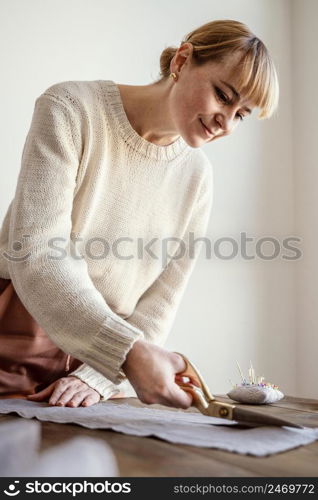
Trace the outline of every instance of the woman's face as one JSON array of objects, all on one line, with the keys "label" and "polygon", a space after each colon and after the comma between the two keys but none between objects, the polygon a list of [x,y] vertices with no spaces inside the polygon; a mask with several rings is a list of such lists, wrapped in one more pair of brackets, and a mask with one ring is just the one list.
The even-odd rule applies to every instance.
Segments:
[{"label": "woman's face", "polygon": [[208,62],[201,66],[196,66],[190,61],[193,47],[191,43],[185,43],[178,50],[172,61],[171,70],[177,74],[177,82],[172,81],[173,86],[171,94],[171,114],[178,132],[191,147],[199,147],[206,143],[229,134],[250,114],[254,106],[236,92],[236,66],[242,56],[238,51],[222,62]]}]

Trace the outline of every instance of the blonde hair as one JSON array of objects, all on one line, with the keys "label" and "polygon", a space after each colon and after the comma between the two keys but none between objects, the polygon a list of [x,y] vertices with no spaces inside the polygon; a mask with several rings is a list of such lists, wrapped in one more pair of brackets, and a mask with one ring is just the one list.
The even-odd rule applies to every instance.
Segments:
[{"label": "blonde hair", "polygon": [[[189,42],[193,45],[192,61],[197,66],[202,65],[210,61],[220,62],[230,55],[237,51],[242,51],[242,57],[239,64],[241,69],[237,85],[238,92],[251,101],[260,111],[258,118],[269,118],[277,108],[279,96],[279,85],[276,70],[270,55],[264,43],[250,31],[248,27],[242,23],[234,20],[218,20],[204,24],[186,35],[181,44]],[[160,55],[160,81],[170,76],[170,63],[178,48],[174,47],[166,47]]]}]

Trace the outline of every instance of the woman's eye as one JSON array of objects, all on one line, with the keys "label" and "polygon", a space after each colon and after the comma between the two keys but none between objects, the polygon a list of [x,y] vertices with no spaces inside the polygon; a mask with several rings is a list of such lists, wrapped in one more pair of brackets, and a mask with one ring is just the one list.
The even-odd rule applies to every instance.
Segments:
[{"label": "woman's eye", "polygon": [[[215,91],[219,100],[220,100],[225,104],[232,104],[232,102],[231,100],[219,87],[215,86]],[[237,113],[236,115],[237,119],[238,117],[242,122],[245,116],[240,113]]]},{"label": "woman's eye", "polygon": [[230,99],[228,97],[220,88],[216,87],[215,86],[216,93],[218,97],[221,101],[225,103],[229,103]]}]

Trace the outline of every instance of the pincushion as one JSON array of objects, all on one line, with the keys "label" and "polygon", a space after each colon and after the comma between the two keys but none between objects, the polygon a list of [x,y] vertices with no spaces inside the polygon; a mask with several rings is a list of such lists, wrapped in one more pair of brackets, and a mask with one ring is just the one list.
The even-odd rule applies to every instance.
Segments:
[{"label": "pincushion", "polygon": [[249,384],[245,385],[241,384],[242,385],[237,385],[229,392],[227,394],[230,398],[234,400],[242,403],[257,404],[262,404],[273,403],[283,398],[284,394],[279,390],[271,386],[260,386],[256,384]]},{"label": "pincushion", "polygon": [[278,386],[265,381],[264,376],[258,377],[255,376],[255,372],[251,363],[249,371],[249,382],[246,380],[238,363],[237,364],[243,383],[234,385],[232,389],[226,395],[237,402],[252,404],[267,404],[276,402],[283,398],[284,394],[279,390]]}]

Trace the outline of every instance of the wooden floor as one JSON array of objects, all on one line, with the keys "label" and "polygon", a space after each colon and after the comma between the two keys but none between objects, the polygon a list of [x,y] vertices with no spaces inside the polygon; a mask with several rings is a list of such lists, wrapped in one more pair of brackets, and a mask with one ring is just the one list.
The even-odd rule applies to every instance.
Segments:
[{"label": "wooden floor", "polygon": [[[42,430],[42,440],[41,451],[66,441],[76,436],[91,436],[104,440],[112,448],[117,460],[120,476],[128,477],[245,477],[318,477],[318,441],[292,450],[264,458],[260,458],[212,449],[201,448],[192,446],[171,444],[156,438],[148,437],[134,437],[107,430],[90,430],[77,425],[41,422]],[[271,406],[273,414],[290,418],[297,423],[311,427],[318,427],[318,400],[287,397],[283,400]],[[112,400],[117,404],[127,403],[140,407],[145,406],[138,400],[134,398]],[[0,423],[5,420],[22,418],[14,415],[0,415]],[[173,409],[156,405],[150,405],[155,408]],[[197,411],[194,407],[186,411]]]}]

